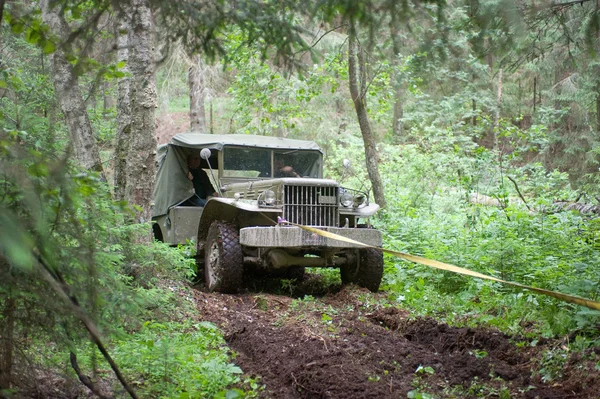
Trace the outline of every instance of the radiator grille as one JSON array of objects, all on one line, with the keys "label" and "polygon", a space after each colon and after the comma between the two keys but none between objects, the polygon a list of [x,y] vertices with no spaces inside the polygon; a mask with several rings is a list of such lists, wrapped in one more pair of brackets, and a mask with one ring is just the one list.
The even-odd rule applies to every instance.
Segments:
[{"label": "radiator grille", "polygon": [[284,187],[284,202],[283,215],[286,220],[294,223],[312,226],[339,226],[338,205],[338,187],[300,186],[290,185]]}]

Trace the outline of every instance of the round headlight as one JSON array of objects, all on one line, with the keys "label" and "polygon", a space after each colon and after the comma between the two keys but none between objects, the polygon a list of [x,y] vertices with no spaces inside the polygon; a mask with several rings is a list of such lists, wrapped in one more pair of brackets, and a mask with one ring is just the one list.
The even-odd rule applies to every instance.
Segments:
[{"label": "round headlight", "polygon": [[275,199],[276,199],[274,191],[270,190],[265,190],[263,193],[263,199],[265,204],[268,205],[272,205],[275,203]]},{"label": "round headlight", "polygon": [[346,192],[345,192],[340,195],[340,201],[341,205],[345,207],[349,207],[353,205],[354,198],[353,197],[350,193]]}]

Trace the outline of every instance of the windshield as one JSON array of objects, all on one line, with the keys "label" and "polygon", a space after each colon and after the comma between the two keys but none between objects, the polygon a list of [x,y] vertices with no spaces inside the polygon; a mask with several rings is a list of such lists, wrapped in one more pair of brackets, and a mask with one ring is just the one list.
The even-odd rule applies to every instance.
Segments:
[{"label": "windshield", "polygon": [[308,177],[319,178],[321,174],[321,152],[311,151],[287,150],[289,151],[274,151],[273,157],[274,177]]},{"label": "windshield", "polygon": [[317,178],[321,177],[322,165],[322,157],[320,151],[307,151],[297,150],[275,151],[268,149],[236,147],[225,147],[223,150],[223,172],[222,176],[226,178],[261,178],[294,177],[310,177]]}]

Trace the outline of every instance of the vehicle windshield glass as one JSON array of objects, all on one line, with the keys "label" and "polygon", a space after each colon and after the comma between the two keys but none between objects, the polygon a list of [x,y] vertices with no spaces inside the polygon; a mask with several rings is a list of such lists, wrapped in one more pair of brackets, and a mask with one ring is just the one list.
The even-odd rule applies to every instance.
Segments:
[{"label": "vehicle windshield glass", "polygon": [[274,177],[287,177],[291,176],[300,177],[306,177],[319,178],[321,171],[321,153],[316,151],[287,150],[289,151],[274,151]]},{"label": "vehicle windshield glass", "polygon": [[254,177],[269,176],[271,168],[271,151],[266,149],[230,147],[226,147],[223,151],[223,177]]},{"label": "vehicle windshield glass", "polygon": [[[294,177],[307,177],[320,178],[322,167],[322,157],[320,152],[316,151],[289,150],[283,151],[275,151],[268,149],[233,147],[225,147],[223,150],[223,177],[230,178],[258,178],[287,177],[292,175],[285,175],[280,172],[283,167],[290,167],[294,172]],[[284,170],[291,170],[287,168]]]}]

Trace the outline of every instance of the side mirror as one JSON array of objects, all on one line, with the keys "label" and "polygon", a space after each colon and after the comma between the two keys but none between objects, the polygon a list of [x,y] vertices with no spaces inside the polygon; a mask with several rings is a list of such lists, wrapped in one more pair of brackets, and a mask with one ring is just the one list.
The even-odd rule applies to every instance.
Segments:
[{"label": "side mirror", "polygon": [[211,156],[211,150],[208,148],[203,148],[200,152],[200,157],[205,160],[208,160]]},{"label": "side mirror", "polygon": [[340,183],[343,182],[344,178],[346,177],[347,173],[349,170],[351,165],[351,161],[348,159],[344,159],[343,161],[343,165],[344,169],[341,177],[340,178]]}]

